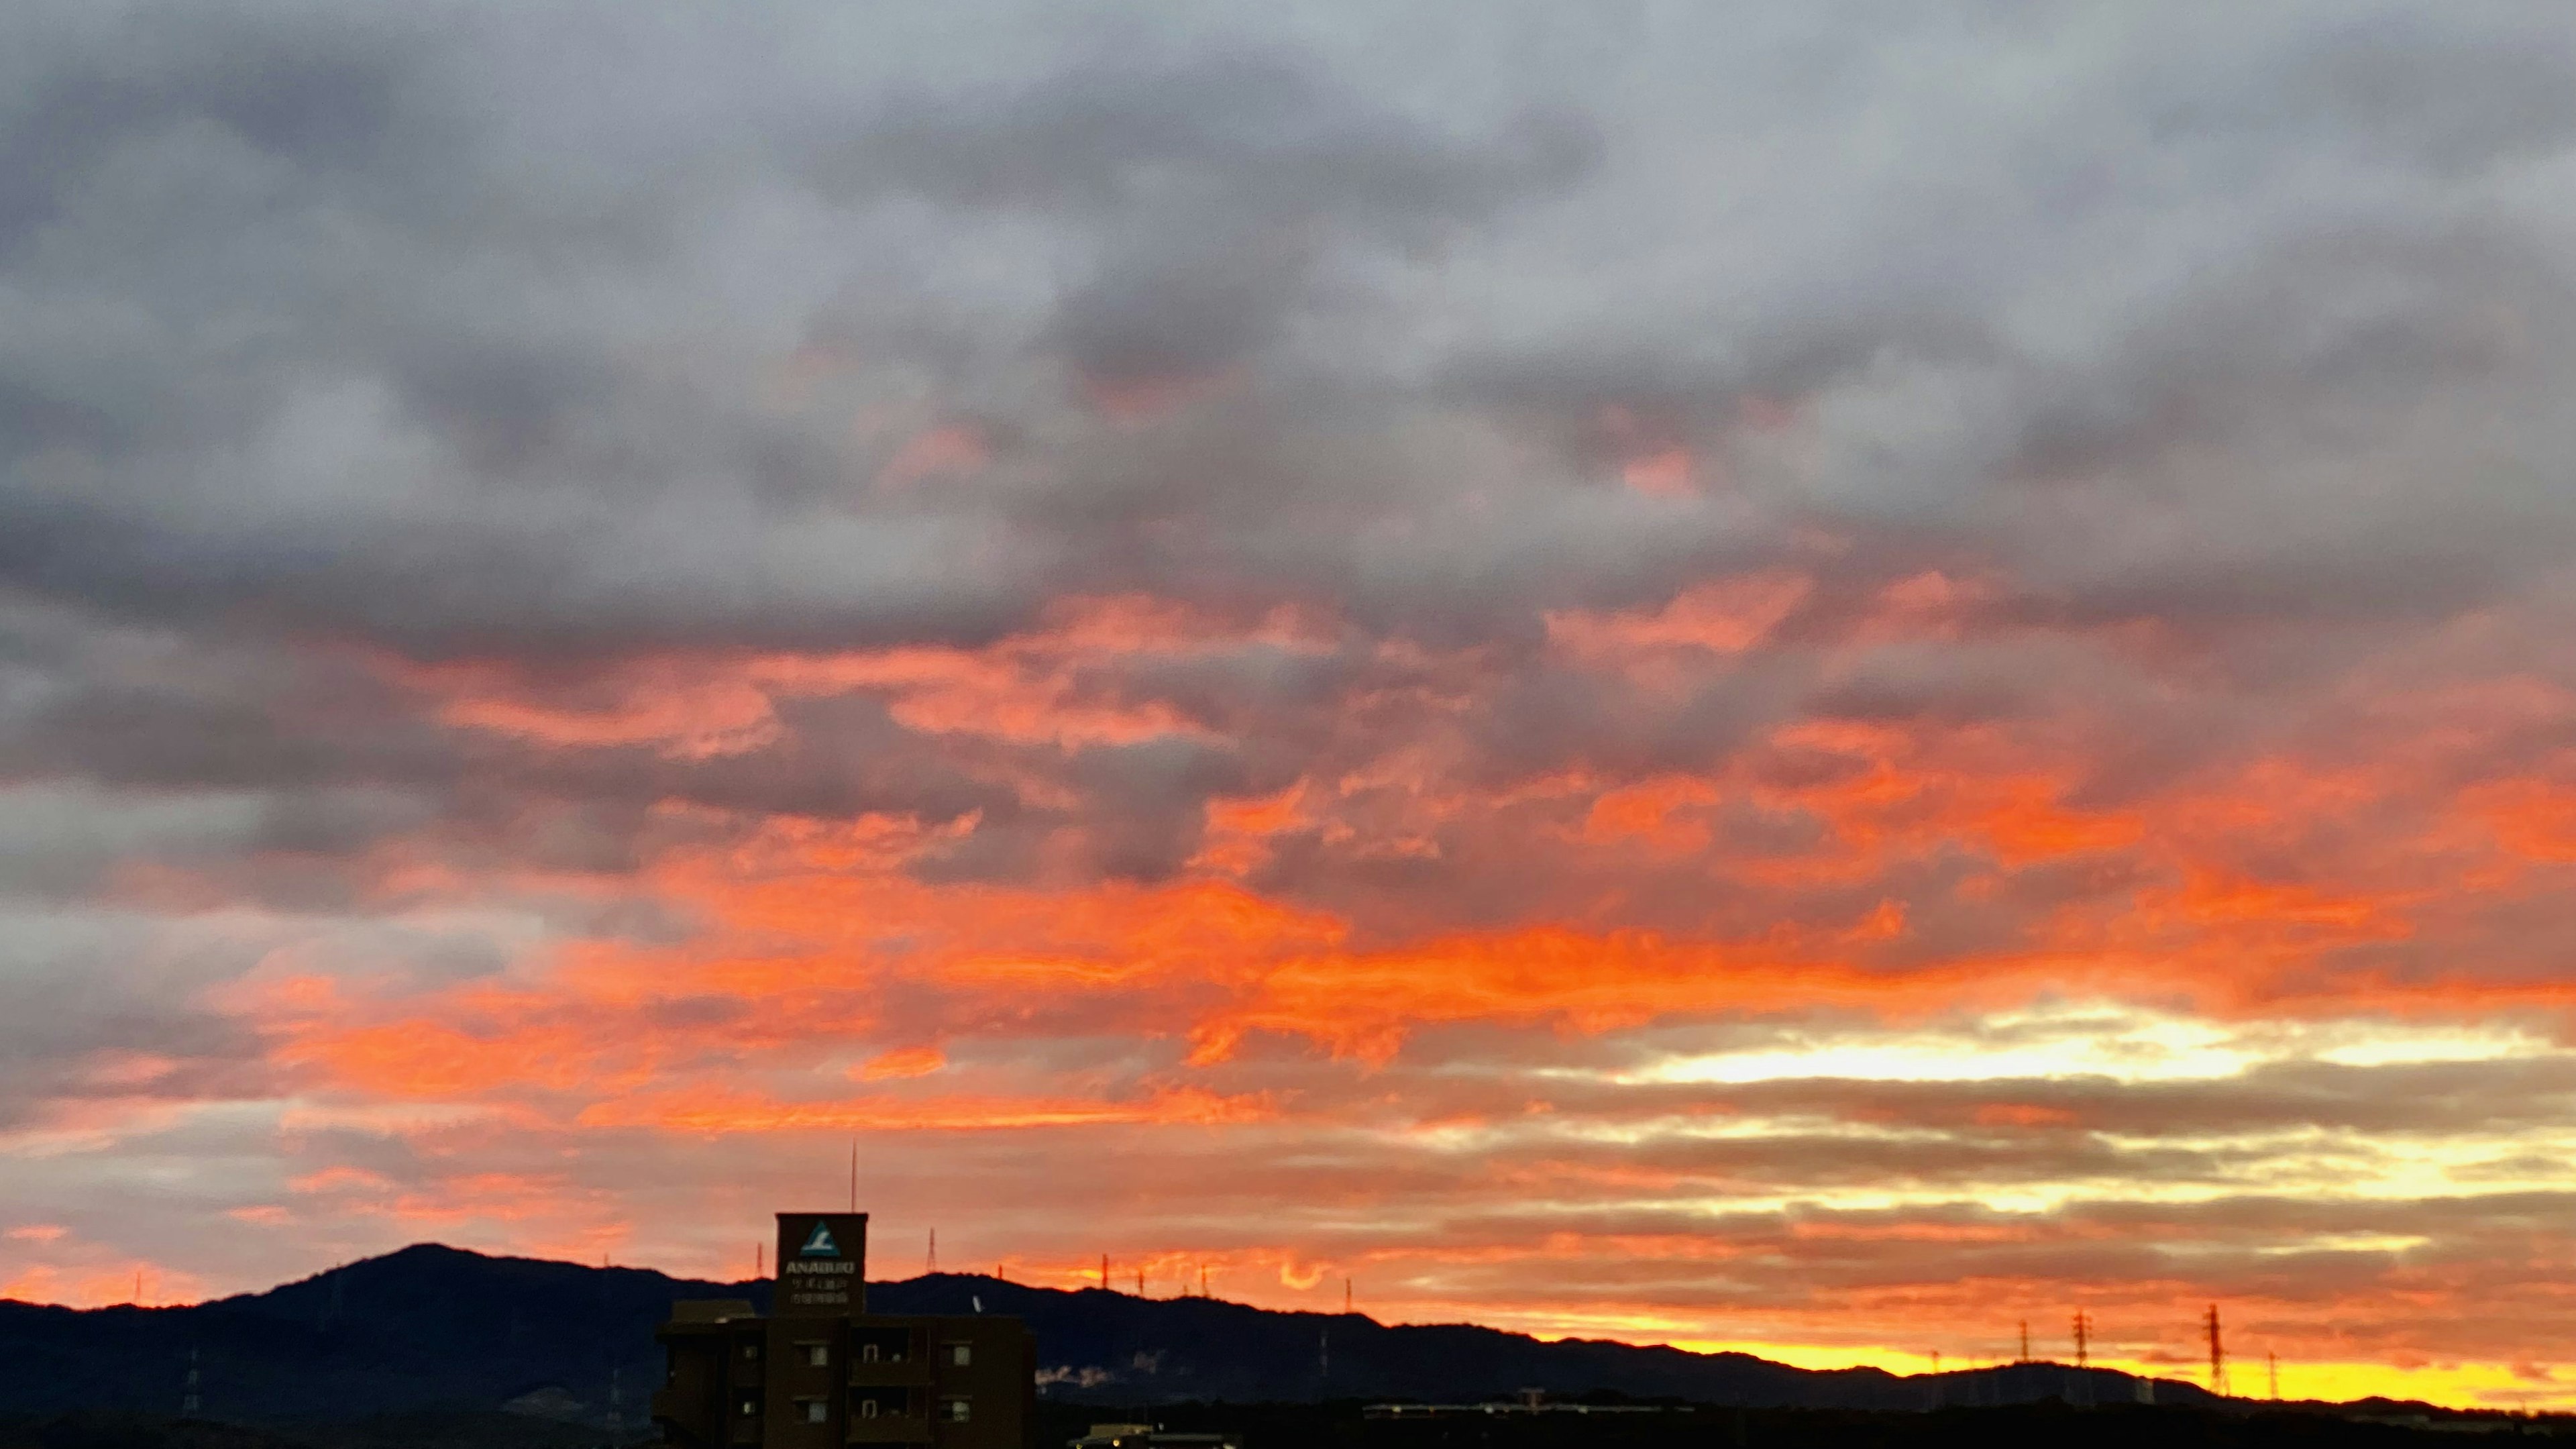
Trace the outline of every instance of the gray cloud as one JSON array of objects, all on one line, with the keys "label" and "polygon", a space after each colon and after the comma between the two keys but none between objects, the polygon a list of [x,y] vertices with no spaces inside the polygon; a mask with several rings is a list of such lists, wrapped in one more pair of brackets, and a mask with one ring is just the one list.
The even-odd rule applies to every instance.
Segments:
[{"label": "gray cloud", "polygon": [[[585,950],[636,952],[633,1030],[599,1061],[752,1092],[877,1091],[869,1050],[935,1043],[984,1091],[1131,1105],[1177,1085],[1239,1094],[1282,1115],[1229,1126],[1217,1172],[1147,1126],[924,1133],[886,1151],[895,1212],[950,1194],[1052,1252],[1064,1198],[1224,1251],[1281,1201],[1299,1253],[1541,1244],[1562,1231],[1740,1242],[1728,1260],[1591,1258],[1550,1282],[1577,1308],[1638,1294],[1793,1315],[1838,1294],[1924,1290],[1927,1241],[1951,1281],[2251,1284],[2328,1328],[2335,1294],[2424,1283],[2528,1307],[2500,1248],[2553,1212],[2564,1062],[2278,1063],[2219,1081],[1614,1083],[1623,1056],[1782,1025],[1633,995],[1464,1025],[1358,976],[1307,989],[1392,1017],[1393,1058],[1343,1061],[1260,1008],[1269,948],[1308,961],[1522,927],[1848,970],[1850,982],[2227,960],[2206,1011],[2335,1011],[2352,995],[2558,981],[2570,942],[2563,859],[2497,842],[2545,812],[2478,792],[2575,778],[2576,438],[2563,402],[2576,378],[2576,49],[2557,5],[2160,7],[2151,13],[1831,5],[1599,10],[958,5],[906,16],[794,5],[718,17],[625,4],[352,9],[247,0],[214,5],[20,4],[0,25],[0,1131],[125,1122],[133,1156],[43,1167],[34,1200],[139,1242],[127,1172],[211,1160],[192,1206],[384,1214],[406,1192],[506,1240],[442,1162],[535,1182],[569,1243],[671,1152],[712,1176],[764,1170],[774,1142],[582,1126],[584,1087],[503,1085],[522,1121],[381,1125],[365,1089],[277,1052],[292,1023],[226,1002],[310,974],[398,1028],[460,980],[488,986],[456,1051],[597,1025],[540,985]],[[1079,992],[943,977],[940,932],[1065,891],[1148,892],[1202,875],[1316,927],[1312,942],[978,937],[978,970],[1092,970]],[[2378,1140],[2486,1142],[2449,1197],[2325,1202],[2275,1189],[2301,1130],[2365,1173]],[[722,898],[729,870],[772,886],[835,858],[884,888],[800,939],[793,909]],[[829,1035],[783,1039],[758,1001],[689,975],[701,947],[822,1013]],[[1507,1255],[1405,1266],[1426,1303],[1503,1293]],[[1253,1019],[1233,1059],[1185,1064],[1191,1031],[1232,1009]],[[237,1275],[289,1254],[242,1219],[213,1251]],[[2075,1183],[2064,1207],[2008,1215],[1993,1195]],[[362,1188],[294,1188],[325,1163],[374,1173]],[[1430,1151],[1448,1121],[1480,1123],[1481,1151]],[[1539,996],[1592,963],[1496,978]],[[1277,798],[1260,830],[1215,806]]]}]

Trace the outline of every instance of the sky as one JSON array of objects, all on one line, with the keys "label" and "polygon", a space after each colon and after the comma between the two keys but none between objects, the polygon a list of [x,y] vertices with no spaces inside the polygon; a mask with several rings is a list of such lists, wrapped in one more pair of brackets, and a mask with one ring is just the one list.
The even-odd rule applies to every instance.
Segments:
[{"label": "sky", "polygon": [[755,4],[19,0],[0,16],[0,1289],[39,1302],[182,1302],[258,1288],[416,1241],[747,1278],[772,1210],[840,1205],[854,1145],[881,1278],[941,1267],[1146,1289],[1375,1314],[1914,1369],[2071,1351],[2070,1315],[2092,1315],[2096,1361],[2204,1377],[2199,1314],[2219,1304],[2243,1392],[2412,1395],[2455,1404],[2576,1403],[2576,29],[2559,2],[2167,4]]}]

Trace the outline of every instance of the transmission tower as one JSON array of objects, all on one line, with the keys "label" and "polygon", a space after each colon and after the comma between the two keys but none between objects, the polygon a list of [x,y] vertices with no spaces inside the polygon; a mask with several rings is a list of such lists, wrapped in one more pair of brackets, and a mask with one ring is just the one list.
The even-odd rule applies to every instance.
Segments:
[{"label": "transmission tower", "polygon": [[2072,1323],[2077,1365],[2080,1369],[2088,1365],[2089,1340],[2094,1324],[2088,1312],[2080,1309],[2073,1315]]},{"label": "transmission tower", "polygon": [[2020,1353],[2017,1362],[2028,1363],[2031,1359],[2029,1336],[2029,1328],[2027,1320],[2020,1320]]},{"label": "transmission tower", "polygon": [[2210,1385],[2212,1392],[2223,1397],[2228,1396],[2228,1384],[2226,1372],[2219,1310],[2213,1302],[2205,1311],[2204,1326],[2210,1361]]},{"label": "transmission tower", "polygon": [[2269,1397],[2276,1401],[2280,1399],[2277,1358],[2276,1352],[2266,1350]]}]

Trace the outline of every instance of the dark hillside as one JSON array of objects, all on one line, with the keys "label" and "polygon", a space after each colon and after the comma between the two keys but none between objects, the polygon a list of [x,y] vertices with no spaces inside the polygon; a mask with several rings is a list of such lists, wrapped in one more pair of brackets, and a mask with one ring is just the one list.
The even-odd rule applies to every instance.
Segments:
[{"label": "dark hillside", "polygon": [[[768,1284],[682,1281],[652,1271],[489,1256],[420,1245],[268,1291],[184,1308],[73,1310],[0,1302],[0,1412],[53,1415],[76,1411],[175,1412],[193,1351],[208,1417],[250,1422],[345,1421],[399,1412],[516,1410],[605,1426],[612,1414],[635,1428],[662,1369],[653,1331],[678,1297],[744,1297],[766,1307]],[[2115,1372],[2035,1365],[1902,1379],[1872,1368],[1815,1373],[1740,1354],[1708,1355],[1598,1341],[1551,1342],[1475,1326],[1386,1326],[1356,1314],[1279,1313],[1215,1299],[1147,1299],[1121,1293],[1030,1288],[982,1276],[940,1275],[870,1286],[870,1306],[889,1312],[1002,1313],[1025,1317],[1037,1336],[1051,1402],[1305,1401],[1364,1398],[1473,1399],[1537,1387],[1562,1396],[1601,1391],[1713,1403],[1899,1410],[2064,1398],[2105,1404],[2133,1402],[2138,1382]],[[2196,1386],[2160,1380],[2152,1392],[2165,1405],[2210,1403]]]}]

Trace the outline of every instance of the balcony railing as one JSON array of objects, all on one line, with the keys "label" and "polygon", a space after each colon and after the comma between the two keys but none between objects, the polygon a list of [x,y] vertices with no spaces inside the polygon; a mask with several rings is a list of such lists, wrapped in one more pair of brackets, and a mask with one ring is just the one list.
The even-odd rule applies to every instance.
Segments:
[{"label": "balcony railing", "polygon": [[926,1415],[902,1414],[865,1418],[853,1415],[847,1419],[847,1442],[857,1444],[928,1443],[932,1438],[930,1421]]},{"label": "balcony railing", "polygon": [[931,1366],[925,1359],[908,1358],[900,1361],[856,1360],[849,1365],[848,1382],[855,1387],[924,1387],[930,1382]]}]

